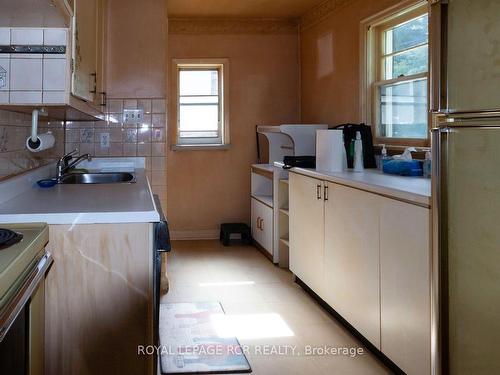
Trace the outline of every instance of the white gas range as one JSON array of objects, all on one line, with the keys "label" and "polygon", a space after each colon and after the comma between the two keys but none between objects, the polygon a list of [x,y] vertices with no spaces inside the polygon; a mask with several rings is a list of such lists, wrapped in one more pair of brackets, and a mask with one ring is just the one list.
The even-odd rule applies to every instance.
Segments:
[{"label": "white gas range", "polygon": [[0,373],[12,375],[39,374],[43,373],[44,361],[44,310],[45,290],[44,281],[53,261],[51,255],[44,250],[49,238],[48,224],[36,223],[34,224],[0,224]]}]

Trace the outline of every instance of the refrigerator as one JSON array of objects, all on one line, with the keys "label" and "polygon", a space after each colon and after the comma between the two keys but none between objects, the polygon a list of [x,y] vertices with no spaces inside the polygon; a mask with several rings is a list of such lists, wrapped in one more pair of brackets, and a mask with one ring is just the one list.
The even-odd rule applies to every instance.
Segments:
[{"label": "refrigerator", "polygon": [[430,0],[431,63],[430,72],[430,103],[433,120],[432,140],[433,156],[433,230],[432,263],[432,375],[466,375],[500,374],[500,0]]}]

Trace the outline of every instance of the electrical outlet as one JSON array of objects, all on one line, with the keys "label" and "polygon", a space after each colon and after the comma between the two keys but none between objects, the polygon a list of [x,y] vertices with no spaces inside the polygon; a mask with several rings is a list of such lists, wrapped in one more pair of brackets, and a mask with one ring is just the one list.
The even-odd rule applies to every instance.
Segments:
[{"label": "electrical outlet", "polygon": [[110,146],[110,133],[100,133],[100,144],[101,148],[109,148]]},{"label": "electrical outlet", "polygon": [[144,116],[144,110],[142,109],[124,109],[123,114],[123,122],[126,124],[133,124],[142,123]]}]

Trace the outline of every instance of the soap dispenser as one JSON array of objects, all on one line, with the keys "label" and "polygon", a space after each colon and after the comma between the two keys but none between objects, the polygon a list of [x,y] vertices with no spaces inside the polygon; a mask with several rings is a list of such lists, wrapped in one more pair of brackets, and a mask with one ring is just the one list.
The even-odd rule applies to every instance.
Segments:
[{"label": "soap dispenser", "polygon": [[384,143],[382,146],[381,155],[379,161],[379,169],[383,171],[383,167],[384,163],[385,162],[391,159],[388,155],[387,151],[386,146]]},{"label": "soap dispenser", "polygon": [[360,131],[356,132],[356,139],[354,145],[354,171],[357,172],[361,172],[364,170],[363,157],[363,146],[361,136],[361,135]]},{"label": "soap dispenser", "polygon": [[423,163],[423,176],[426,178],[431,178],[431,166],[432,162],[431,157],[431,153],[428,149],[425,154],[425,159]]}]

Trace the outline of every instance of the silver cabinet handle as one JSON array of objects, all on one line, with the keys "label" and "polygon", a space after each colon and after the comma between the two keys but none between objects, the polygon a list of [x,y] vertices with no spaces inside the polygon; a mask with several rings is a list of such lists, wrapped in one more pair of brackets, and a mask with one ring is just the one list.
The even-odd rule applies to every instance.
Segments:
[{"label": "silver cabinet handle", "polygon": [[324,188],[324,200],[327,201],[328,201],[329,197],[328,196],[329,189],[328,185],[325,185]]},{"label": "silver cabinet handle", "polygon": [[13,297],[6,306],[3,311],[0,312],[0,342],[2,342],[10,328],[37,287],[43,279],[46,273],[53,261],[51,254],[47,252],[39,261],[38,263],[25,280],[17,294]]}]

